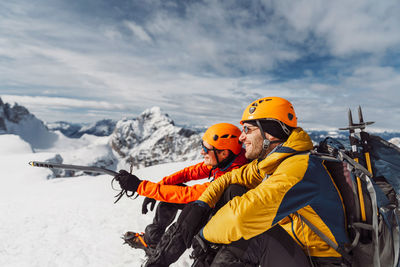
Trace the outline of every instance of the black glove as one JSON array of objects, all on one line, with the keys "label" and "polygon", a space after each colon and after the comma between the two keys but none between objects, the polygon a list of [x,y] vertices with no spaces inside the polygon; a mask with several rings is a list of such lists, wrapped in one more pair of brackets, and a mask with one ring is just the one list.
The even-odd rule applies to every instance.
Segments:
[{"label": "black glove", "polygon": [[188,249],[190,248],[194,236],[206,223],[208,219],[211,210],[204,202],[204,206],[194,202],[193,203],[187,204],[181,213],[177,221],[184,243]]},{"label": "black glove", "polygon": [[194,259],[194,262],[198,261],[204,263],[209,264],[206,266],[211,266],[211,264],[214,258],[221,246],[221,244],[217,244],[211,243],[205,240],[198,234],[196,234],[192,242],[192,248],[193,248],[192,252],[189,256],[189,258]]},{"label": "black glove", "polygon": [[121,188],[125,190],[130,191],[136,192],[136,191],[138,187],[141,182],[141,180],[137,177],[136,176],[131,174],[124,170],[120,170],[118,176],[117,174],[114,178],[119,182]]},{"label": "black glove", "polygon": [[154,199],[146,197],[143,202],[142,207],[142,214],[147,214],[148,210],[147,206],[151,203],[150,210],[151,211],[153,211],[156,203],[157,201]]}]

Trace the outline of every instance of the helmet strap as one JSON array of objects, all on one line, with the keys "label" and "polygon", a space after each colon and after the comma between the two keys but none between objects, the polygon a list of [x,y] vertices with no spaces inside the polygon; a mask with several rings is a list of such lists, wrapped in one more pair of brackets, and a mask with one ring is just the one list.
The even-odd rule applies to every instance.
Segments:
[{"label": "helmet strap", "polygon": [[227,168],[225,167],[229,165],[233,162],[237,155],[236,155],[229,150],[228,149],[229,153],[228,157],[221,161],[219,159],[217,153],[218,150],[214,148],[213,149],[213,150],[217,163],[213,168],[213,169],[217,168],[222,169]]},{"label": "helmet strap", "polygon": [[218,156],[216,151],[218,150],[214,148],[216,147],[213,147],[213,152],[215,156],[217,163],[216,167],[217,165],[218,167],[220,163],[219,160]]},{"label": "helmet strap", "polygon": [[265,133],[263,129],[259,120],[255,120],[263,138],[263,141],[262,150],[258,156],[258,161],[259,161],[263,160],[266,156],[267,149],[268,149],[270,145],[276,143],[281,143],[285,141],[281,140],[275,140],[271,141],[266,138]]},{"label": "helmet strap", "polygon": [[278,120],[274,120],[277,121],[279,123],[285,133],[289,136],[290,136],[291,132],[284,123]]},{"label": "helmet strap", "polygon": [[266,152],[270,144],[270,142],[265,136],[264,130],[263,129],[259,120],[255,120],[257,125],[260,130],[261,134],[263,138],[263,143],[262,150],[258,156],[258,160],[260,161],[260,160],[264,159]]}]

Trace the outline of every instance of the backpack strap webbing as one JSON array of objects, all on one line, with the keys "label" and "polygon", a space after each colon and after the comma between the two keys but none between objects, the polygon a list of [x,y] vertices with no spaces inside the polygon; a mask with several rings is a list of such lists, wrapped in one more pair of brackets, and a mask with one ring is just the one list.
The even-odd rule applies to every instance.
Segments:
[{"label": "backpack strap webbing", "polygon": [[351,263],[352,261],[352,256],[346,252],[343,248],[339,246],[326,235],[319,229],[313,224],[303,216],[296,212],[297,216],[313,231],[324,241],[330,246],[334,249],[340,254],[341,254],[344,259],[348,262]]}]

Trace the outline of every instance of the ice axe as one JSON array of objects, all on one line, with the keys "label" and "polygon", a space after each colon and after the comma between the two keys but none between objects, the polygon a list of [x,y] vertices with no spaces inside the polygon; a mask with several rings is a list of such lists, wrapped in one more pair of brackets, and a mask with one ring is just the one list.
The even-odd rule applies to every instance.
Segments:
[{"label": "ice axe", "polygon": [[34,161],[30,161],[32,162],[29,162],[29,165],[36,167],[41,167],[53,169],[63,169],[68,170],[83,171],[91,173],[101,173],[108,174],[114,176],[118,174],[117,172],[105,168],[94,166],[89,166],[73,165],[63,164],[44,162]]},{"label": "ice axe", "polygon": [[[117,174],[118,176],[118,172],[113,171],[106,168],[94,166],[90,166],[72,165],[55,163],[43,162],[36,161],[32,161],[28,164],[35,167],[40,167],[54,169],[60,169],[69,170],[82,171],[92,173],[102,173],[110,175],[115,177],[113,178],[111,182],[111,186],[114,190],[113,183]],[[133,196],[135,192],[130,193],[129,194],[127,190],[121,189],[121,190],[115,197],[117,198],[114,203],[118,202],[124,194],[128,197],[132,197]],[[132,172],[132,168],[133,166],[131,164],[131,174]]]}]

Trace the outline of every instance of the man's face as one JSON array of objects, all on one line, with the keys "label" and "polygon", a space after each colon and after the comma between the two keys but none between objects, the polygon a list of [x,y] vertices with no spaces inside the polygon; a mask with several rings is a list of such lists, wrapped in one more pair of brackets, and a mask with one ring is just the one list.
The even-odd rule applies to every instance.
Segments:
[{"label": "man's face", "polygon": [[263,138],[261,134],[261,132],[259,128],[253,125],[246,123],[244,123],[242,132],[239,138],[240,141],[244,143],[246,151],[245,156],[248,159],[253,160],[258,158],[262,150]]},{"label": "man's face", "polygon": [[[203,141],[203,145],[201,152],[202,157],[203,155],[205,165],[210,166],[215,166],[218,164],[214,153],[213,148],[210,144],[205,141]],[[218,156],[218,151],[217,154]]]}]

